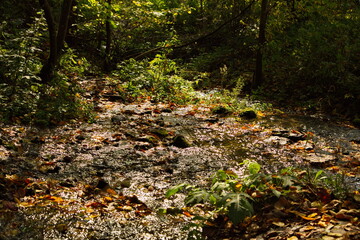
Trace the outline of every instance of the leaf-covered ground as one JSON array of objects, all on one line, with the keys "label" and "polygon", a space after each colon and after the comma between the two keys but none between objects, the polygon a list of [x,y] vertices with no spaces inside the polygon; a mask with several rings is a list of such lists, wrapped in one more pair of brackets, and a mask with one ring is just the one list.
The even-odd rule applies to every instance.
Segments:
[{"label": "leaf-covered ground", "polygon": [[[292,197],[280,197],[237,226],[233,226],[226,217],[218,217],[216,221],[210,222],[202,229],[203,235],[210,239],[359,239],[359,193],[360,161],[360,134],[358,129],[314,118],[277,113],[259,113],[256,120],[248,120],[238,117],[227,117],[210,112],[211,106],[178,106],[174,104],[157,104],[147,101],[129,104],[121,103],[115,93],[98,81],[89,81],[84,85],[89,101],[94,101],[97,114],[95,123],[72,122],[49,129],[42,129],[30,126],[0,124],[0,239],[186,239],[188,230],[182,230],[196,215],[206,215],[206,209],[200,206],[193,208],[183,208],[183,195],[166,200],[165,193],[169,187],[184,182],[206,186],[211,176],[219,169],[236,172],[240,176],[244,170],[240,163],[246,160],[255,160],[261,164],[264,172],[273,173],[282,168],[292,166],[326,170],[330,173],[343,172],[353,197],[340,200],[330,192],[319,194],[319,199],[307,198],[295,192]],[[163,214],[164,210],[170,214]]]}]

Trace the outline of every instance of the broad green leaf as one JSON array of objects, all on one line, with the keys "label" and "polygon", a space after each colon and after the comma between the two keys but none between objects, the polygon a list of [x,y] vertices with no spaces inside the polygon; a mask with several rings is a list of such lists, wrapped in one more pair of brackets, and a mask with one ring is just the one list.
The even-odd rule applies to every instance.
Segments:
[{"label": "broad green leaf", "polygon": [[250,173],[251,174],[253,175],[258,173],[259,172],[261,168],[260,164],[259,164],[256,162],[251,162],[250,164],[249,162],[248,169]]},{"label": "broad green leaf", "polygon": [[283,183],[283,187],[293,186],[292,185],[294,184],[292,180],[292,177],[290,176],[284,176],[282,177]]},{"label": "broad green leaf", "polygon": [[281,192],[275,189],[272,189],[273,194],[277,197],[279,198],[281,196]]},{"label": "broad green leaf", "polygon": [[316,174],[314,178],[315,181],[319,179],[318,178],[322,175],[323,171],[324,170],[319,170]]},{"label": "broad green leaf", "polygon": [[186,197],[185,202],[186,205],[193,205],[195,204],[204,202],[208,200],[211,194],[206,191],[201,189],[199,189],[192,192]]},{"label": "broad green leaf", "polygon": [[223,190],[228,190],[230,189],[230,185],[226,182],[215,182],[213,186],[212,185],[211,190],[219,193],[220,192],[225,191]]},{"label": "broad green leaf", "polygon": [[175,187],[172,187],[167,191],[165,196],[167,197],[165,198],[168,198],[172,196],[177,193],[177,192],[181,190],[186,186],[188,186],[188,184],[184,183],[182,183],[182,184],[174,186]]},{"label": "broad green leaf", "polygon": [[[254,212],[252,204],[248,201],[248,195],[243,193],[231,193],[227,195],[222,199],[222,201],[223,205],[228,208],[228,215],[231,221],[235,224],[237,224],[244,220],[246,216],[251,216],[255,213]],[[249,199],[251,199],[250,196]]]}]

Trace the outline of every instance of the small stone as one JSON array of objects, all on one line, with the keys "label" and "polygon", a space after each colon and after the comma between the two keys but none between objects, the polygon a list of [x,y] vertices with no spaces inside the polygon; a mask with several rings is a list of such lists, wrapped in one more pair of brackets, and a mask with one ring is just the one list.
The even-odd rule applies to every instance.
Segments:
[{"label": "small stone", "polygon": [[125,179],[120,182],[120,186],[123,188],[129,188],[131,185],[131,180],[129,179]]},{"label": "small stone", "polygon": [[223,106],[218,106],[216,107],[211,110],[214,114],[225,115],[229,114],[232,112],[229,109]]},{"label": "small stone", "polygon": [[219,119],[217,118],[210,118],[203,120],[210,123],[215,123],[219,121]]},{"label": "small stone", "polygon": [[69,156],[65,156],[62,161],[66,163],[69,163],[73,161],[73,158]]},{"label": "small stone", "polygon": [[251,110],[246,110],[248,111],[245,111],[239,114],[240,117],[246,119],[250,120],[251,119],[255,119],[257,117],[257,113],[256,115],[255,111]]},{"label": "small stone", "polygon": [[186,148],[191,146],[190,142],[182,135],[178,135],[176,136],[175,136],[173,140],[172,145],[180,148]]},{"label": "small stone", "polygon": [[171,113],[172,111],[173,110],[169,108],[168,108],[161,109],[161,112],[166,113]]},{"label": "small stone", "polygon": [[159,144],[158,143],[158,139],[157,141],[156,137],[152,136],[144,136],[146,137],[141,137],[137,139],[138,141],[151,143],[155,145]]},{"label": "small stone", "polygon": [[111,117],[111,122],[114,124],[120,124],[122,122],[127,120],[127,117],[123,115],[115,115]]},{"label": "small stone", "polygon": [[170,134],[169,133],[166,129],[160,128],[153,128],[155,129],[151,129],[150,132],[160,137],[166,137]]}]

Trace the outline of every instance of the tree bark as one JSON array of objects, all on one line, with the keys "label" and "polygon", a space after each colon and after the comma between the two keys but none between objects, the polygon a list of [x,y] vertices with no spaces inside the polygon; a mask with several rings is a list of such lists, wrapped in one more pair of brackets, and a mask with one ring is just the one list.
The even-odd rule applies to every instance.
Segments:
[{"label": "tree bark", "polygon": [[50,51],[49,56],[47,60],[44,64],[39,74],[40,77],[43,83],[47,83],[53,78],[55,70],[58,64],[59,57],[61,56],[61,50],[63,49],[66,35],[67,34],[69,19],[72,7],[72,0],[64,0],[63,3],[60,16],[58,23],[55,21],[53,12],[48,0],[39,0],[39,2],[44,11],[45,17],[47,23],[49,35],[50,47]]},{"label": "tree bark", "polygon": [[112,36],[111,19],[111,0],[107,0],[108,8],[107,14],[106,25],[106,42],[105,55],[104,70],[108,72],[111,71],[111,50]]},{"label": "tree bark", "polygon": [[55,69],[57,58],[57,37],[56,26],[51,7],[48,1],[49,0],[39,0],[39,2],[44,11],[45,17],[47,23],[49,35],[50,49],[49,56],[42,68],[39,75],[43,82],[48,82],[52,76]]},{"label": "tree bark", "polygon": [[60,54],[60,53],[64,46],[66,36],[68,31],[69,19],[73,5],[73,3],[72,5],[73,0],[64,0],[63,3],[60,16],[59,23],[58,31],[57,36],[57,45],[58,47],[57,52],[59,56]]},{"label": "tree bark", "polygon": [[258,46],[257,52],[256,55],[256,64],[254,80],[252,86],[253,90],[257,88],[262,84],[264,80],[263,73],[263,48],[265,44],[266,40],[266,26],[268,15],[268,0],[262,0],[261,3],[260,23],[259,25]]}]

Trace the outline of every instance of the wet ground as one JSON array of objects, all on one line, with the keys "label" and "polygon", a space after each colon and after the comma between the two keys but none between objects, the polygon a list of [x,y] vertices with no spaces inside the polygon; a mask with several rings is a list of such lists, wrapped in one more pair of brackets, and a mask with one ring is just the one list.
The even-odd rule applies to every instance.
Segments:
[{"label": "wet ground", "polygon": [[[136,104],[123,104],[108,98],[99,99],[97,107],[98,113],[95,123],[72,123],[50,129],[41,129],[34,127],[0,125],[1,138],[0,151],[0,199],[2,199],[0,217],[0,239],[186,239],[187,233],[183,228],[190,219],[185,216],[180,218],[159,213],[159,209],[173,209],[183,206],[183,197],[180,195],[170,200],[165,198],[165,192],[170,187],[183,182],[200,185],[207,185],[210,177],[219,169],[229,169],[241,175],[243,170],[240,163],[246,160],[255,160],[261,164],[265,172],[275,172],[283,167],[308,165],[314,168],[323,169],[333,166],[338,166],[347,172],[349,183],[358,188],[360,173],[360,130],[355,128],[317,117],[293,115],[283,113],[263,114],[254,120],[247,120],[235,117],[225,117],[212,114],[209,108],[203,107],[166,105],[147,102]],[[179,137],[185,139],[186,143],[175,141]]]}]

